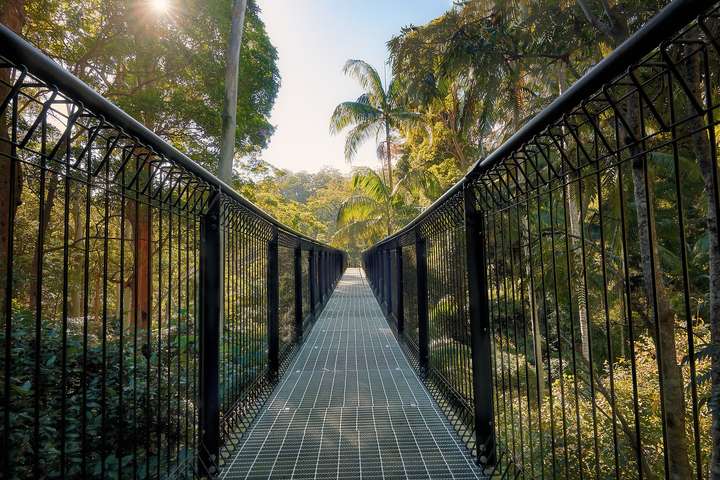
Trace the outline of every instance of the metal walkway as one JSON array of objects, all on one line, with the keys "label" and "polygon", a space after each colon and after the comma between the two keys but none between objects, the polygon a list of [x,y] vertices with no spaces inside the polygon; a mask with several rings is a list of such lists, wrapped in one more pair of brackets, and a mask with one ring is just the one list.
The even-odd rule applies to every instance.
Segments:
[{"label": "metal walkway", "polygon": [[300,352],[265,407],[247,433],[221,478],[230,479],[408,478],[417,479],[437,478],[458,479],[483,478],[468,452],[405,358],[381,311],[360,269],[348,269]]}]

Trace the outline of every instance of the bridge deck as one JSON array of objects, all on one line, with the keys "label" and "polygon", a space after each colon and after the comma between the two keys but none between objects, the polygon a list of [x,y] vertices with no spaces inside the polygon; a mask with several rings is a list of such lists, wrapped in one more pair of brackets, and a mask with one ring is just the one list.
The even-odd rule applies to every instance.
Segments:
[{"label": "bridge deck", "polygon": [[461,442],[406,360],[381,311],[360,269],[349,269],[341,280],[310,335],[265,407],[247,433],[224,473],[226,479],[292,478],[296,479],[325,478],[453,478],[458,479],[481,478],[481,474]]}]

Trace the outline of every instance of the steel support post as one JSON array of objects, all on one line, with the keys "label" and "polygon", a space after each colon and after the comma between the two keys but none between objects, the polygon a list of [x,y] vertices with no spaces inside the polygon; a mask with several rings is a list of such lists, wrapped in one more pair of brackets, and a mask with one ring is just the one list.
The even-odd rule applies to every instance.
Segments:
[{"label": "steel support post", "polygon": [[423,377],[427,376],[429,369],[429,344],[428,299],[427,266],[427,260],[426,241],[422,238],[417,238],[415,243],[416,259],[417,304],[418,320],[418,345],[419,364],[420,372]]},{"label": "steel support post", "polygon": [[484,220],[477,208],[477,203],[472,185],[464,188],[464,209],[466,240],[467,277],[469,298],[469,317],[471,329],[474,407],[477,458],[481,465],[494,465],[496,461],[496,444],[494,426],[493,397],[493,388],[488,293],[486,270],[486,261]]},{"label": "steel support post", "polygon": [[395,268],[397,272],[394,299],[395,297],[394,305],[397,331],[399,336],[404,335],[404,309],[403,286],[403,265],[402,246],[398,245],[395,251],[396,257]]},{"label": "steel support post", "polygon": [[392,308],[392,290],[391,285],[392,281],[391,274],[391,250],[387,248],[384,252],[384,266],[385,288],[385,299],[386,313],[390,315]]},{"label": "steel support post", "polygon": [[316,277],[316,254],[315,250],[310,249],[308,257],[309,269],[309,285],[310,309],[312,314],[315,315],[316,311],[316,292],[317,288]]},{"label": "steel support post", "polygon": [[208,211],[202,218],[200,224],[200,299],[201,308],[200,329],[200,396],[199,409],[200,431],[199,471],[201,477],[211,477],[215,475],[220,445],[219,362],[220,354],[220,312],[222,283],[221,274],[221,264],[222,260],[220,226],[220,194],[216,193],[210,201]]},{"label": "steel support post", "polygon": [[302,283],[302,246],[298,245],[295,249],[294,254],[294,305],[295,327],[295,334],[296,342],[301,342],[303,338],[303,306]]},{"label": "steel support post", "polygon": [[277,229],[274,229],[273,236],[268,245],[267,276],[267,302],[268,362],[268,366],[271,377],[275,378],[279,370],[279,276],[278,253],[278,234]]}]

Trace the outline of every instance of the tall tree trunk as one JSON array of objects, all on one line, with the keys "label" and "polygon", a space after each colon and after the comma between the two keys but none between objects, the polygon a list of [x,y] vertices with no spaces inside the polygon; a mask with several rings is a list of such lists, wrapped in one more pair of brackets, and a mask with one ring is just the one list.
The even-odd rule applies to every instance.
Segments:
[{"label": "tall tree trunk", "polygon": [[544,384],[545,380],[542,350],[542,338],[541,319],[542,311],[536,298],[534,289],[535,287],[532,277],[532,269],[531,247],[532,238],[530,230],[529,215],[529,204],[528,206],[528,216],[523,215],[521,231],[520,230],[521,245],[525,259],[525,276],[528,280],[526,283],[530,314],[534,360],[537,378],[536,386],[538,390],[537,395],[539,404],[544,395]]},{"label": "tall tree trunk", "polygon": [[468,161],[463,150],[463,146],[460,144],[461,140],[457,137],[461,134],[454,132],[452,133],[451,138],[453,148],[456,158],[462,169],[468,169],[470,166]]},{"label": "tall tree trunk", "polygon": [[[656,303],[657,333],[652,328],[657,352],[663,392],[667,443],[665,447],[667,453],[669,466],[668,477],[674,480],[685,480],[691,478],[686,433],[684,387],[681,368],[678,363],[675,336],[675,316],[669,303],[669,297],[664,285],[661,265],[659,261],[658,242],[654,212],[654,190],[652,180],[648,178],[646,184],[646,160],[639,144],[631,144],[633,190],[638,228],[640,256],[646,300],[650,308]],[[638,111],[629,111],[628,119],[632,127],[639,126]],[[636,139],[640,132],[638,127],[635,133]],[[639,108],[635,106],[631,110]]]},{"label": "tall tree trunk", "polygon": [[[662,278],[662,270],[659,260],[655,218],[654,217],[654,192],[653,183],[649,180],[646,185],[646,157],[642,152],[642,145],[625,141],[629,148],[632,164],[633,194],[638,226],[640,257],[646,299],[649,307],[656,303],[657,332],[651,327],[657,352],[663,391],[667,443],[665,447],[668,458],[669,470],[665,475],[674,480],[690,479],[691,473],[688,456],[688,445],[686,434],[684,387],[681,368],[677,360],[677,350],[675,340],[675,319]],[[621,44],[629,35],[626,19],[606,2],[600,2],[605,15],[603,20],[594,14],[587,0],[576,0],[588,22],[609,40],[614,49]],[[635,138],[639,138],[641,132],[639,114],[640,105],[631,100],[628,104],[627,117],[630,129]]]},{"label": "tall tree trunk", "polygon": [[[152,263],[152,207],[141,197],[136,200],[131,194],[126,200],[126,217],[131,226],[133,246],[133,275],[126,282],[131,291],[132,301],[131,322],[141,328],[148,328],[151,309],[151,298],[150,289],[152,285],[151,269]],[[146,163],[133,188],[141,188],[152,175],[152,168],[149,163]],[[141,158],[148,152],[138,147],[133,154]]]},{"label": "tall tree trunk", "polygon": [[70,273],[69,278],[69,285],[70,295],[68,308],[69,316],[73,318],[81,317],[83,308],[82,295],[82,287],[84,279],[82,279],[83,252],[82,252],[84,233],[84,223],[81,217],[81,198],[70,198],[71,203],[72,237],[72,242],[70,248],[70,263],[67,267]]},{"label": "tall tree trunk", "polygon": [[[125,207],[126,217],[131,227],[133,247],[133,275],[126,280],[131,292],[132,307],[130,323],[140,329],[151,328],[150,316],[152,305],[152,267],[153,259],[152,240],[153,208],[149,203],[149,199],[140,194],[133,193],[143,189],[153,176],[152,166],[149,158],[143,163],[148,152],[146,148],[138,146],[133,149],[134,168],[128,165],[126,171],[128,180],[134,177],[134,173],[138,173],[135,184],[126,190],[128,194]],[[129,24],[133,48],[136,53],[138,68],[141,73],[134,81],[137,94],[142,94],[146,86],[144,75],[151,75],[157,62],[157,54],[149,49],[148,37],[152,36],[152,22]],[[155,110],[140,111],[140,119],[152,132],[160,122]],[[142,167],[141,173],[136,171]]]},{"label": "tall tree trunk", "polygon": [[[579,280],[582,276],[579,266],[582,262],[580,256],[582,251],[580,226],[582,222],[580,205],[582,205],[583,200],[572,186],[577,182],[581,180],[578,172],[569,172],[567,176],[567,181],[565,187],[566,207],[568,211],[568,215],[570,231],[570,256],[572,272],[568,272],[575,280],[572,284],[577,308],[581,345],[581,353],[586,362],[590,360],[590,336],[587,309],[587,300],[585,294],[584,282]],[[559,96],[567,89],[567,80],[564,63],[558,63],[558,84]]]},{"label": "tall tree trunk", "polygon": [[231,21],[231,29],[226,56],[225,81],[222,121],[222,140],[219,170],[220,178],[227,183],[231,183],[232,177],[236,129],[237,98],[240,54],[241,48],[247,0],[234,0]]},{"label": "tall tree trunk", "polygon": [[580,226],[581,220],[581,210],[579,206],[582,201],[578,196],[577,192],[572,187],[577,181],[582,181],[577,172],[572,172],[567,175],[568,179],[566,186],[565,184],[570,232],[571,261],[572,275],[575,280],[573,283],[573,293],[576,299],[581,341],[581,352],[584,359],[589,361],[590,355],[590,339],[585,290],[582,278],[582,273],[580,265],[582,261],[581,257],[582,251]]},{"label": "tall tree trunk", "polygon": [[45,198],[40,198],[39,201],[43,203],[43,214],[38,229],[38,239],[35,246],[31,271],[31,279],[29,289],[30,306],[33,312],[37,306],[37,303],[43,301],[38,296],[37,290],[39,279],[36,273],[44,258],[44,245],[39,241],[46,236],[51,216],[51,212],[56,198],[59,181],[58,175],[54,172],[48,172],[51,176],[48,184],[47,193]]},{"label": "tall tree trunk", "polygon": [[[545,374],[542,351],[542,318],[544,314],[536,298],[534,282],[530,281],[532,277],[532,235],[530,229],[530,209],[529,198],[526,197],[527,215],[523,215],[520,230],[520,239],[525,259],[525,276],[527,280],[527,300],[529,304],[533,346],[533,352],[537,378],[538,404],[544,396]],[[522,119],[523,103],[521,72],[518,68],[512,72],[514,77],[512,93],[513,97],[512,124],[513,131],[517,131],[521,126]],[[516,178],[520,177],[516,171]]]},{"label": "tall tree trunk", "polygon": [[127,217],[132,227],[134,263],[134,275],[128,282],[132,292],[132,314],[131,321],[142,329],[148,328],[151,308],[150,289],[151,283],[151,265],[152,261],[151,254],[152,232],[152,209],[141,201],[127,200],[126,210],[128,213]]},{"label": "tall tree trunk", "polygon": [[[10,222],[21,202],[23,173],[20,162],[14,162],[10,160],[11,148],[10,144],[12,105],[11,103],[0,117],[0,312],[5,313],[6,281],[7,275]],[[17,33],[21,33],[25,21],[24,0],[0,0],[0,23],[2,23]],[[10,88],[5,85],[11,84],[11,71],[7,68],[0,68],[0,101],[4,100],[10,93]]]},{"label": "tall tree trunk", "polygon": [[[720,217],[719,206],[717,202],[718,188],[716,184],[717,174],[717,166],[714,161],[704,119],[694,111],[687,111],[686,115],[690,117],[687,128],[694,133],[691,138],[692,145],[703,180],[704,188],[708,206],[706,217],[706,223],[709,235],[709,294],[710,298],[709,319],[711,327],[711,345],[720,345],[720,249],[719,226]],[[695,97],[699,100],[705,97],[704,89],[705,82],[710,82],[711,78],[704,78],[700,55],[694,54],[686,64],[686,71],[687,81]],[[711,427],[712,449],[709,473],[710,478],[714,480],[720,480],[720,412],[718,408],[711,408],[712,420]],[[711,398],[720,398],[720,358],[713,354],[711,366]],[[687,110],[693,108],[688,105]]]},{"label": "tall tree trunk", "polygon": [[[231,28],[226,55],[225,77],[222,122],[222,134],[221,153],[218,168],[220,179],[231,185],[233,174],[233,167],[235,151],[236,131],[237,122],[236,118],[239,75],[239,63],[247,4],[247,0],[234,0],[231,18]],[[225,291],[221,289],[222,298],[220,302],[220,336],[224,334]],[[221,224],[220,245],[221,256],[225,250],[225,240]],[[221,278],[224,278],[225,261],[221,261],[219,266]]]}]

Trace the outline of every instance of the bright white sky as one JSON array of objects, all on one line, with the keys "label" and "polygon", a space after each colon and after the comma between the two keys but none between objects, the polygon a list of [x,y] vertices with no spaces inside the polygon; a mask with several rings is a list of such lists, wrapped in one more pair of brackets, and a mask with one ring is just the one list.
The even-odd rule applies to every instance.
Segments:
[{"label": "bright white sky", "polygon": [[452,3],[448,0],[257,0],[271,40],[278,50],[282,83],[270,121],[276,128],[269,147],[261,157],[276,167],[289,170],[315,172],[328,165],[346,172],[356,165],[377,166],[374,142],[370,141],[360,151],[352,166],[344,160],[344,135],[331,136],[328,129],[329,119],[334,108],[339,102],[358,98],[362,87],[341,72],[346,59],[357,58],[369,62],[383,75],[384,63],[387,58],[386,42],[404,26],[411,24],[420,25],[443,14]]}]

